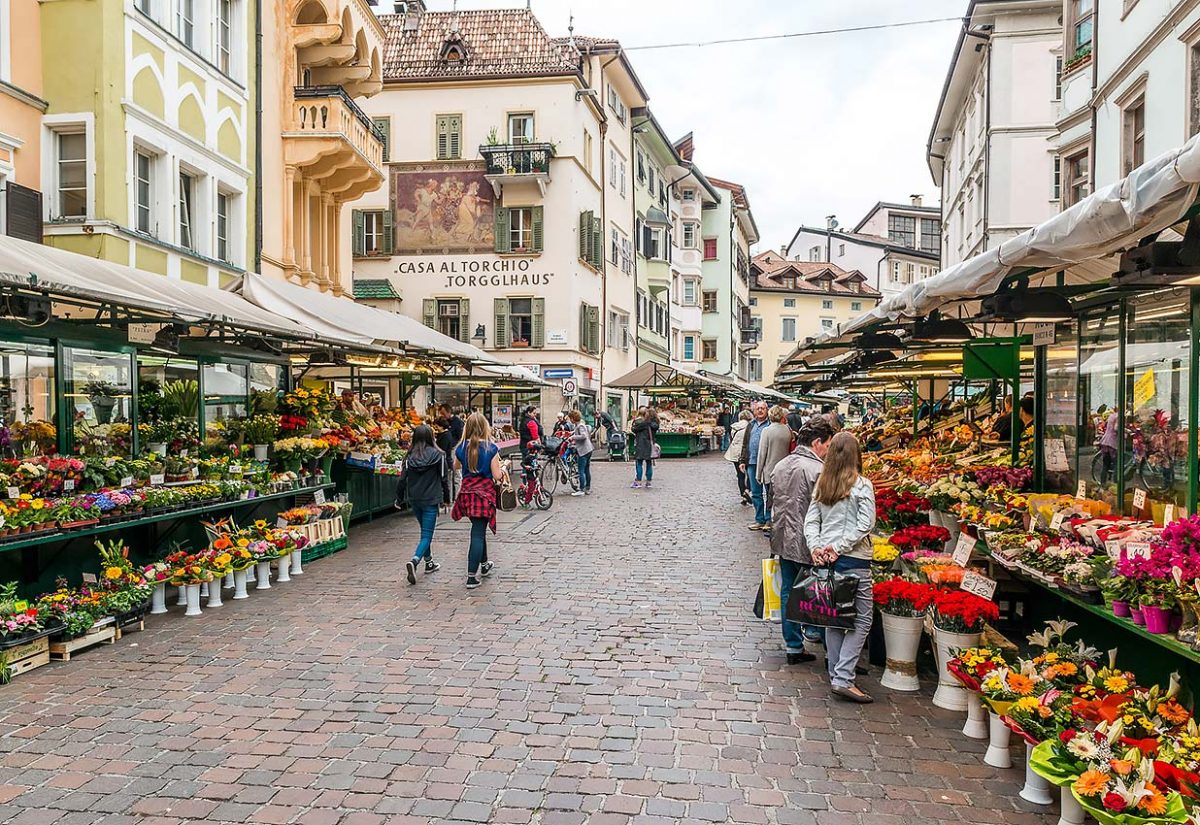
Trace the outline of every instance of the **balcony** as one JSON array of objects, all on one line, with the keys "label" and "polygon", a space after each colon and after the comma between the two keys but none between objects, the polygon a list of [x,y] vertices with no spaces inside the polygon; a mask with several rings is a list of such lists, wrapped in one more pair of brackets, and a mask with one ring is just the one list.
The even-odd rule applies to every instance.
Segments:
[{"label": "balcony", "polygon": [[301,170],[306,179],[319,182],[322,191],[341,201],[353,200],[385,183],[383,167],[383,138],[370,119],[340,86],[295,87],[289,120],[283,133],[286,165]]},{"label": "balcony", "polygon": [[646,287],[651,294],[656,296],[669,289],[671,285],[671,267],[667,261],[659,259],[647,259],[644,265],[646,274]]},{"label": "balcony", "polygon": [[497,144],[480,146],[480,152],[485,162],[485,176],[492,186],[498,199],[501,195],[502,186],[506,183],[536,183],[543,197],[545,196],[545,186],[550,180],[551,161],[555,156],[555,147],[549,143],[529,143],[525,144]]},{"label": "balcony", "polygon": [[760,334],[756,328],[741,329],[740,344],[746,347],[753,347],[757,346],[759,342]]},{"label": "balcony", "polygon": [[386,33],[367,0],[289,0],[287,6],[294,10],[291,16],[290,46],[295,49],[298,67],[308,72],[311,85],[339,85],[348,90],[352,96],[371,96],[382,90],[381,56],[385,48]]}]

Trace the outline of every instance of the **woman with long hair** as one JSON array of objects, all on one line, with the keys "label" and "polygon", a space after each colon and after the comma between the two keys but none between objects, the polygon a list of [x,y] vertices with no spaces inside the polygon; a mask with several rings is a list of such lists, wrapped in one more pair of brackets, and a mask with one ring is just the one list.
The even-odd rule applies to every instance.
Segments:
[{"label": "woman with long hair", "polygon": [[574,445],[580,481],[580,489],[572,493],[572,496],[590,495],[592,479],[591,468],[591,460],[594,447],[591,436],[592,432],[588,424],[584,422],[580,410],[574,409],[568,413],[568,419],[574,427],[571,437]]},{"label": "woman with long hair", "polygon": [[405,460],[397,488],[397,504],[406,499],[420,527],[421,537],[412,558],[406,565],[407,579],[410,585],[416,585],[416,568],[423,561],[425,574],[434,573],[441,566],[432,559],[432,542],[437,520],[439,506],[450,503],[449,477],[446,454],[436,446],[433,429],[423,424],[413,429],[411,448]]},{"label": "woman with long hair", "polygon": [[644,408],[639,411],[639,417],[632,423],[631,430],[634,437],[635,480],[631,486],[636,489],[642,486],[643,472],[645,473],[645,486],[648,490],[652,485],[653,476],[655,437],[659,427],[659,420],[657,414],[653,408]]},{"label": "woman with long hair", "polygon": [[812,501],[804,521],[804,537],[815,566],[832,566],[833,572],[857,578],[855,603],[858,612],[852,629],[825,628],[827,664],[834,696],[863,705],[874,700],[855,685],[857,663],[867,640],[873,617],[872,584],[870,567],[873,551],[870,535],[876,524],[875,496],[872,483],[860,473],[862,468],[860,445],[852,433],[841,431],[830,439],[820,475],[812,492]]},{"label": "woman with long hair", "polygon": [[471,523],[471,534],[468,557],[467,589],[475,589],[491,572],[494,564],[487,559],[486,531],[490,528],[495,535],[497,502],[496,482],[508,482],[508,474],[499,457],[499,448],[492,440],[490,424],[482,414],[477,412],[470,415],[465,424],[463,438],[454,451],[455,468],[462,471],[463,481],[452,511],[452,518],[457,521],[467,516]]}]

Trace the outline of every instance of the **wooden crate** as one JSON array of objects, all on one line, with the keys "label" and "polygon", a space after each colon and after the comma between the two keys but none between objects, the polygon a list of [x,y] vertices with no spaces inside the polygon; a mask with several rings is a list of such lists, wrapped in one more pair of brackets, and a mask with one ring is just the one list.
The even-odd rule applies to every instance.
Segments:
[{"label": "wooden crate", "polygon": [[116,636],[116,629],[114,625],[110,624],[100,628],[94,628],[89,633],[71,640],[51,643],[49,648],[50,656],[56,660],[69,661],[73,653],[100,644],[111,644],[115,642]]},{"label": "wooden crate", "polygon": [[47,637],[43,637],[2,651],[0,651],[0,655],[7,664],[11,678],[47,664],[50,662],[49,641]]}]

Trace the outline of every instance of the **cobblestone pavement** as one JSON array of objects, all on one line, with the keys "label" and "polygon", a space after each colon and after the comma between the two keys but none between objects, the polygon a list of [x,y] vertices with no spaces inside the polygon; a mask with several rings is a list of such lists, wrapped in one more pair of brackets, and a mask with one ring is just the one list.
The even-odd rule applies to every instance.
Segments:
[{"label": "cobblestone pavement", "polygon": [[654,490],[629,490],[631,464],[595,464],[595,497],[559,499],[549,513],[508,513],[490,548],[497,574],[476,592],[464,591],[465,529],[445,522],[434,547],[444,569],[410,588],[401,577],[415,535],[411,519],[392,517],[352,530],[350,550],[306,568],[306,576],[193,619],[156,616],[144,632],[21,677],[0,691],[0,822],[33,824],[235,822],[365,825],[438,822],[540,823],[544,825],[726,822],[794,825],[984,823],[1046,825],[1054,819],[1016,799],[1020,773],[982,765],[982,744],[960,736],[961,717],[932,708],[928,695],[888,694],[871,675],[861,683],[880,700],[867,708],[830,701],[826,679],[810,665],[786,667],[774,625],[759,624],[747,612],[766,540],[746,529],[747,512],[734,501],[732,468],[716,457],[661,462]]}]

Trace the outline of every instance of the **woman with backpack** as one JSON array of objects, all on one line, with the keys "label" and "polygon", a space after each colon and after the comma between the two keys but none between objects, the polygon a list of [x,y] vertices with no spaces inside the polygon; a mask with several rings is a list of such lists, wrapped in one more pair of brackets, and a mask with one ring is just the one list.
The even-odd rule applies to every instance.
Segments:
[{"label": "woman with backpack", "polygon": [[494,564],[487,559],[486,535],[488,528],[496,534],[497,482],[508,483],[508,474],[499,456],[499,448],[492,440],[490,424],[481,413],[473,413],[465,423],[463,439],[454,452],[455,468],[462,470],[463,480],[451,514],[455,522],[466,516],[472,524],[468,558],[467,590],[479,587],[482,579],[490,575]]},{"label": "woman with backpack", "polygon": [[659,428],[658,414],[651,408],[644,408],[639,411],[639,418],[632,423],[631,430],[634,437],[635,480],[631,486],[634,490],[642,486],[643,472],[645,473],[645,486],[648,490],[652,485],[654,463],[658,452],[655,436]]},{"label": "woman with backpack", "polygon": [[816,567],[831,567],[834,573],[853,577],[857,580],[855,592],[856,617],[852,629],[827,627],[825,631],[828,670],[834,695],[847,701],[863,704],[873,703],[873,698],[855,685],[856,667],[870,631],[873,617],[872,582],[870,568],[873,552],[870,536],[876,524],[875,494],[872,483],[861,474],[862,464],[859,443],[853,434],[843,431],[830,438],[820,475],[815,485],[804,525],[805,542]]},{"label": "woman with backpack", "polygon": [[415,586],[417,566],[423,561],[425,574],[431,574],[441,567],[432,558],[432,541],[436,526],[439,507],[450,502],[448,463],[446,454],[436,446],[432,429],[426,425],[419,425],[413,431],[411,448],[405,460],[397,488],[397,504],[406,499],[420,527],[421,535],[412,559],[406,563],[407,582]]}]

